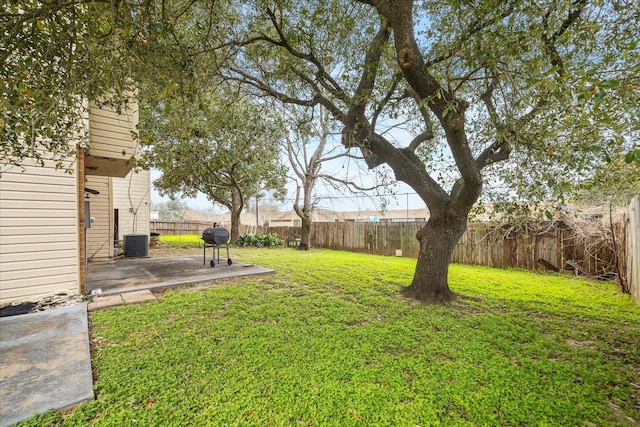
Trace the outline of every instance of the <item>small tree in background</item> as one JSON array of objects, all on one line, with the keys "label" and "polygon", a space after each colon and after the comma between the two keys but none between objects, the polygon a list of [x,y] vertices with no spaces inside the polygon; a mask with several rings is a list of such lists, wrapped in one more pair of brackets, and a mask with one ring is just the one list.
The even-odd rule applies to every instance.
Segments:
[{"label": "small tree in background", "polygon": [[264,190],[274,191],[281,198],[284,191],[285,171],[279,161],[279,150],[281,128],[277,122],[271,119],[263,107],[247,103],[233,103],[219,109],[217,104],[209,109],[192,109],[189,104],[176,103],[176,115],[170,116],[155,114],[153,106],[146,104],[141,114],[146,124],[144,136],[149,143],[148,159],[152,165],[162,171],[162,175],[153,185],[163,194],[181,194],[188,197],[194,197],[201,192],[211,201],[228,208],[231,214],[231,241],[239,236],[240,215],[247,201]]},{"label": "small tree in background", "polygon": [[188,207],[185,202],[176,199],[172,199],[164,203],[160,203],[157,205],[158,209],[158,213],[159,219],[164,220],[182,220],[186,211]]},{"label": "small tree in background", "polygon": [[[314,195],[317,184],[321,182],[339,191],[346,190],[353,193],[361,193],[375,189],[383,188],[390,184],[388,178],[380,172],[373,179],[379,183],[369,186],[357,184],[356,180],[362,177],[358,160],[363,160],[362,156],[355,155],[350,151],[344,151],[341,145],[335,141],[331,142],[330,138],[339,134],[339,132],[331,132],[330,126],[334,125],[327,111],[320,107],[309,109],[305,109],[289,106],[284,109],[289,132],[285,133],[286,151],[293,174],[292,178],[297,185],[293,208],[296,213],[301,220],[301,241],[298,249],[305,250],[311,247],[310,232],[313,221],[313,214],[319,201]],[[323,165],[332,163],[343,162],[342,172],[323,170]],[[350,164],[354,164],[352,168],[344,168],[344,163]],[[355,172],[356,176],[349,176],[349,169]]]}]

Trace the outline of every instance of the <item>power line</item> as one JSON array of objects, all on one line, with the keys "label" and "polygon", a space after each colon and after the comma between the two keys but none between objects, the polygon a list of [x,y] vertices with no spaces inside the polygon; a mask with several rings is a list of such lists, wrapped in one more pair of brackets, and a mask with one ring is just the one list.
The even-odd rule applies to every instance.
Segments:
[{"label": "power line", "polygon": [[[347,199],[351,200],[356,199],[371,199],[392,198],[396,198],[399,196],[417,196],[418,194],[414,192],[395,193],[390,195],[363,195],[341,196],[320,196],[316,199],[321,200],[342,200]],[[260,200],[277,202],[286,201],[294,202],[296,198],[286,198],[279,200],[274,198],[266,197],[261,197]]]}]

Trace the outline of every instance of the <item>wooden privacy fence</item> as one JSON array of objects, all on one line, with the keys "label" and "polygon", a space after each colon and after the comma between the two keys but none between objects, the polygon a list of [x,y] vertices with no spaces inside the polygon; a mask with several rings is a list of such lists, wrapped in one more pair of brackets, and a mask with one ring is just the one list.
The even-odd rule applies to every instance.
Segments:
[{"label": "wooden privacy fence", "polygon": [[[627,213],[610,224],[574,220],[530,221],[518,228],[508,225],[497,226],[480,223],[471,223],[455,249],[452,261],[458,263],[483,265],[500,268],[547,269],[573,269],[577,274],[603,278],[614,278],[640,302],[640,194],[633,199]],[[314,247],[387,255],[418,256],[419,244],[415,237],[417,232],[426,223],[422,222],[377,223],[371,222],[329,222],[312,224],[310,239]],[[151,221],[151,230],[167,235],[184,234],[200,234],[213,223],[206,221],[157,221]],[[254,233],[261,234],[276,233],[286,242],[300,236],[302,230],[298,227],[267,227],[251,225],[240,225],[240,234]],[[616,274],[622,271],[621,278]]]},{"label": "wooden privacy fence", "polygon": [[626,261],[626,283],[630,292],[634,297],[636,301],[640,304],[640,194],[637,194],[630,204],[624,225],[627,232],[623,234],[625,239],[623,246],[626,252],[623,259]]},{"label": "wooden privacy fence", "polygon": [[[531,221],[519,228],[507,225],[493,226],[481,223],[471,223],[457,245],[451,261],[458,263],[484,265],[498,268],[549,269],[571,269],[577,274],[603,278],[616,278],[616,256],[609,228],[600,223],[555,220],[551,221]],[[420,222],[386,223],[332,222],[312,224],[310,239],[314,247],[387,255],[418,256],[419,244],[415,237],[417,232],[426,223]],[[277,232],[285,241],[300,236],[300,228],[290,227],[275,227],[245,226],[242,232],[265,234]]]},{"label": "wooden privacy fence", "polygon": [[[159,233],[162,235],[181,235],[192,234],[201,235],[205,229],[213,226],[213,222],[209,221],[181,220],[150,220],[150,231]],[[271,227],[268,232],[266,227],[259,227],[241,224],[240,227],[240,234],[255,233],[268,233],[276,231],[283,234],[278,235],[286,237],[288,230],[292,227]],[[223,224],[218,226],[229,228],[229,224]]]},{"label": "wooden privacy fence", "polygon": [[208,221],[186,221],[164,220],[150,220],[150,230],[153,232],[157,232],[163,235],[175,235],[196,234],[201,235],[206,228],[212,227],[212,222]]},{"label": "wooden privacy fence", "polygon": [[453,255],[453,262],[468,264],[478,264],[501,268],[513,267],[531,270],[542,269],[560,270],[565,269],[575,270],[579,274],[605,278],[615,278],[615,265],[616,257],[610,233],[602,224],[558,220],[554,221],[530,221],[523,227],[517,229],[508,225],[494,226],[483,224],[471,224],[467,231],[460,240]]}]

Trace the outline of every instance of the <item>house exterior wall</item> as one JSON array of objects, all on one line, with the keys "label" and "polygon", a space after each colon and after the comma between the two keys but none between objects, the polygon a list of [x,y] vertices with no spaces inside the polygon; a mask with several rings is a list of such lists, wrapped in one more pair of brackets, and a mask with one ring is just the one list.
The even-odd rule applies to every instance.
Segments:
[{"label": "house exterior wall", "polygon": [[133,149],[131,133],[134,129],[134,118],[132,112],[126,112],[120,116],[116,111],[108,109],[102,109],[93,106],[89,108],[91,145],[90,149],[91,155],[117,158],[122,155],[122,150],[126,151],[128,155],[134,154],[132,150]]},{"label": "house exterior wall", "polygon": [[87,256],[89,261],[104,260],[112,256],[113,238],[112,212],[111,197],[111,178],[99,176],[87,175],[84,187],[99,191],[99,195],[89,195],[88,201],[90,202],[90,216],[95,220],[87,230]]},{"label": "house exterior wall", "polygon": [[[100,191],[99,196],[91,196],[92,204],[92,216],[96,219],[88,231],[89,241],[88,252],[89,260],[99,260],[114,257],[114,240],[122,241],[124,234],[139,233],[149,234],[149,211],[150,199],[149,190],[150,186],[149,171],[134,172],[128,160],[136,154],[137,140],[133,137],[138,123],[138,104],[132,104],[127,110],[120,113],[106,108],[98,108],[92,105],[89,109],[89,127],[90,145],[89,154],[86,158],[87,187]],[[92,188],[93,182],[99,182],[96,186],[101,188]],[[119,212],[116,220],[115,210]],[[115,229],[117,219],[117,237]]]},{"label": "house exterior wall", "polygon": [[112,178],[113,191],[112,194],[112,203],[113,209],[118,209],[119,215],[119,234],[118,238],[122,240],[124,235],[129,234],[149,234],[150,201],[150,173],[147,169],[139,172],[132,171],[124,178]]},{"label": "house exterior wall", "polygon": [[79,292],[78,187],[76,176],[55,169],[53,162],[46,162],[45,166],[29,165],[5,169],[0,176],[0,304],[33,296],[45,294],[63,289]]},{"label": "house exterior wall", "polygon": [[[84,210],[83,189],[88,188],[99,191],[99,195],[89,195],[91,215],[96,220],[86,232],[88,259],[105,259],[113,255],[113,218],[114,200],[123,201],[121,194],[114,197],[114,186],[121,190],[125,186],[136,211],[136,222],[122,217],[121,224],[135,224],[135,233],[149,233],[149,172],[145,171],[130,180],[117,180],[112,176],[125,177],[131,169],[128,159],[136,153],[136,140],[133,135],[138,122],[137,107],[133,107],[122,116],[113,111],[87,107],[88,115],[83,119],[89,132],[90,144],[89,153],[70,160],[72,174],[55,169],[55,162],[46,162],[44,166],[26,163],[21,168],[0,164],[0,279],[0,305],[65,289],[75,292],[83,292],[84,270],[85,232],[82,214]],[[124,213],[128,212],[128,205],[120,207]],[[69,143],[74,143],[71,135]]]},{"label": "house exterior wall", "polygon": [[138,120],[138,107],[135,103],[129,109],[119,113],[109,108],[98,108],[94,105],[89,106],[89,149],[85,160],[87,170],[87,174],[117,177],[124,177],[128,174],[132,167],[127,160],[136,154],[137,142],[133,135],[136,131]]}]

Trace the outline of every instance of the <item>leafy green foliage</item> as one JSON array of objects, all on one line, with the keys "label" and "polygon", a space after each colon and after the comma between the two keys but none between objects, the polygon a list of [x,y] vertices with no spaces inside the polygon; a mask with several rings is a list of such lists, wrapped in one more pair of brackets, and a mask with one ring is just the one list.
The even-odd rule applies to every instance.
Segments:
[{"label": "leafy green foliage", "polygon": [[[636,163],[632,157],[627,155],[623,157],[621,156],[612,159],[596,169],[591,177],[584,180],[575,186],[572,191],[573,199],[589,206],[600,206],[612,203],[619,206],[627,206],[633,197],[640,192],[640,163]],[[634,154],[634,150],[629,153]]]},{"label": "leafy green foliage", "polygon": [[625,163],[629,164],[634,163],[639,166],[640,166],[640,148],[635,148],[631,150],[625,155]]},{"label": "leafy green foliage", "polygon": [[446,306],[408,304],[397,291],[410,278],[416,260],[323,250],[274,252],[237,248],[239,260],[277,269],[275,275],[216,282],[209,288],[166,291],[158,301],[103,310],[90,315],[96,399],[66,413],[36,416],[20,426],[123,425],[200,425],[223,426],[260,425],[329,425],[352,426],[385,425],[587,425],[616,426],[640,419],[637,400],[640,359],[640,308],[610,283],[473,266],[451,265],[451,287],[463,297]]},{"label": "leafy green foliage", "polygon": [[[630,147],[639,136],[640,124],[634,107],[640,102],[638,80],[640,50],[635,35],[640,5],[631,0],[560,2],[414,2],[412,28],[407,30],[418,40],[413,53],[422,57],[430,66],[415,73],[434,78],[427,83],[436,91],[413,100],[407,90],[424,88],[408,75],[396,81],[400,46],[385,46],[378,62],[363,65],[366,50],[379,26],[378,13],[385,16],[397,39],[402,22],[410,22],[409,15],[400,16],[408,2],[389,7],[383,1],[359,2],[334,0],[312,5],[306,2],[257,2],[238,11],[242,25],[230,20],[225,35],[232,53],[240,49],[243,55],[230,54],[221,68],[227,77],[244,84],[258,94],[306,106],[319,102],[330,107],[335,119],[348,127],[351,119],[344,119],[356,102],[366,101],[368,134],[384,133],[407,118],[406,129],[411,136],[425,135],[417,150],[431,176],[447,191],[462,177],[466,163],[451,155],[457,144],[449,139],[451,132],[445,130],[450,119],[461,118],[466,141],[475,159],[484,158],[481,153],[490,154],[483,167],[485,197],[509,206],[511,202],[562,200],[576,182],[591,175],[594,169],[620,153],[636,153]],[[377,78],[366,93],[359,91],[369,72],[377,72]],[[392,160],[388,152],[381,162]],[[411,139],[399,138],[405,146]],[[360,141],[367,148],[372,141]]]},{"label": "leafy green foliage", "polygon": [[[243,209],[245,201],[263,191],[272,191],[276,198],[282,197],[284,191],[285,171],[279,161],[279,148],[282,129],[277,121],[272,119],[264,106],[244,100],[232,98],[228,100],[196,105],[184,103],[182,98],[166,97],[152,101],[145,97],[141,103],[141,119],[145,124],[142,136],[149,146],[148,157],[149,163],[162,171],[162,176],[153,183],[161,194],[194,196],[201,192],[211,201],[229,209],[231,213],[231,234],[233,239],[238,235],[239,216]],[[170,105],[175,113],[169,114],[160,111]],[[208,93],[214,99],[222,94]]]},{"label": "leafy green foliage", "polygon": [[41,166],[47,160],[53,160],[57,167],[68,167],[68,159],[74,157],[76,146],[86,147],[88,143],[84,120],[88,101],[103,103],[116,107],[126,106],[133,91],[132,64],[136,57],[125,49],[132,36],[126,14],[121,14],[123,7],[122,2],[46,2],[35,0],[9,1],[0,3],[0,129],[0,163],[8,165],[21,165],[28,157]]},{"label": "leafy green foliage", "polygon": [[[239,186],[245,198],[255,196],[261,189],[281,190],[284,173],[278,162],[280,127],[273,121],[269,120],[267,113],[262,107],[253,105],[235,106],[228,104],[224,110],[216,112],[185,108],[179,114],[161,119],[155,119],[153,110],[141,112],[147,126],[143,136],[151,146],[149,155],[152,164],[164,173],[153,185],[167,195],[181,193],[191,197],[201,191],[213,201],[229,207],[231,200],[231,189]],[[219,107],[211,104],[212,109]]]},{"label": "leafy green foliage", "polygon": [[248,234],[240,235],[234,242],[235,245],[239,247],[253,246],[261,248],[261,247],[282,246],[283,242],[277,233],[263,234]]}]

